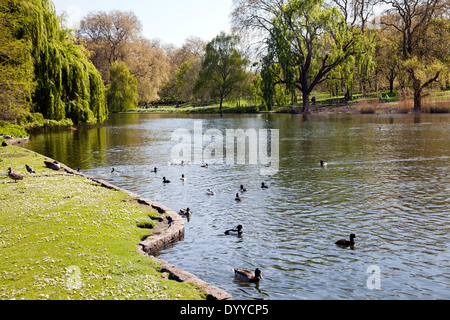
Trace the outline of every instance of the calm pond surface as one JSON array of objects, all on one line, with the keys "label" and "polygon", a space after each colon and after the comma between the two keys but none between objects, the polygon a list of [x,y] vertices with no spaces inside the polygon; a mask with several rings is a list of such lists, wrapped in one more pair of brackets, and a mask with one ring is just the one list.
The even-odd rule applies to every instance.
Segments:
[{"label": "calm pond surface", "polygon": [[[450,299],[449,189],[450,181],[450,115],[411,114],[393,115],[222,115],[114,114],[104,125],[72,131],[50,130],[34,134],[26,147],[58,160],[87,174],[108,180],[112,183],[174,209],[189,207],[194,214],[186,222],[184,240],[159,254],[161,258],[228,292],[239,299]],[[258,129],[279,129],[279,167],[274,175],[261,175],[261,168],[268,167],[259,152],[256,163],[248,163],[257,150],[253,146],[246,150],[246,164],[219,162],[205,169],[193,160],[207,163],[206,159],[194,159],[194,150],[189,165],[173,165],[173,152],[181,142],[170,138],[181,129],[187,130],[192,143],[204,150],[213,143],[205,133],[215,132],[217,143],[222,133],[224,148],[228,129],[254,130],[259,140],[267,135],[271,152],[276,149],[269,138],[277,135]],[[234,280],[233,267],[260,268],[264,279],[257,285]],[[341,248],[333,244],[337,239],[349,237],[352,232],[357,236],[354,247]],[[224,230],[243,224],[244,233],[241,237],[224,235]],[[234,201],[241,183],[248,189],[241,202]],[[233,152],[224,149],[223,154],[213,153],[214,157],[225,157]],[[326,169],[319,165],[320,159],[328,161]],[[217,195],[206,195],[207,188],[212,188]],[[264,180],[270,187],[264,190],[259,187]],[[173,182],[163,185],[163,175]],[[159,168],[156,174],[150,171],[155,167]],[[186,181],[179,180],[184,173]]]}]

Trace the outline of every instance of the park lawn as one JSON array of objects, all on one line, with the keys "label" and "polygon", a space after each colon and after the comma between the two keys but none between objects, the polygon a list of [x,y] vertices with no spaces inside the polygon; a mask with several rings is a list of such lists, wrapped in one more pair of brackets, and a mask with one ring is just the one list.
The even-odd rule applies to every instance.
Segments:
[{"label": "park lawn", "polygon": [[[138,300],[143,299],[162,300],[185,299],[206,299],[206,293],[191,283],[182,283],[166,279],[159,271],[160,265],[138,251],[137,243],[152,233],[152,229],[137,227],[154,223],[150,217],[158,214],[153,211],[134,203],[129,195],[124,192],[108,189],[91,180],[67,173],[63,169],[56,171],[45,168],[43,156],[15,146],[0,147],[0,235],[0,299],[24,299],[28,300],[45,299],[57,300],[74,299],[78,300],[93,299],[122,299]],[[23,180],[15,182],[4,174],[9,167],[24,176]],[[37,174],[29,174],[25,168],[25,162],[34,168]]]}]

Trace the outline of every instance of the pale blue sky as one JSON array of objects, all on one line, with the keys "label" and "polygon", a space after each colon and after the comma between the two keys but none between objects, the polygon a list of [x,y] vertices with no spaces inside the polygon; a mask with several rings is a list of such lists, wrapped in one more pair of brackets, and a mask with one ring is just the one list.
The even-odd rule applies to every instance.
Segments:
[{"label": "pale blue sky", "polygon": [[115,0],[53,0],[57,14],[61,14],[64,10],[69,14],[69,23],[75,23],[91,11],[109,11],[113,10],[128,11],[133,11],[139,18],[143,26],[143,35],[149,39],[159,39],[164,43],[181,46],[189,36],[196,36],[201,38],[206,41],[209,41],[222,31],[228,32],[230,29],[229,17],[231,10],[232,0]]}]

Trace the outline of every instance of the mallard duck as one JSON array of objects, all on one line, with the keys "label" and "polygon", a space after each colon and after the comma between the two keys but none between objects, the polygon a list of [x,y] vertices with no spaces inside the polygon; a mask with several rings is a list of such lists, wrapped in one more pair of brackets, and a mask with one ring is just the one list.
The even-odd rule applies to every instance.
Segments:
[{"label": "mallard duck", "polygon": [[180,209],[179,210],[179,214],[182,215],[187,216],[191,214],[191,212],[189,208],[184,209],[182,208]]},{"label": "mallard duck", "polygon": [[166,179],[166,177],[163,177],[163,183],[170,183],[171,181]]},{"label": "mallard duck", "polygon": [[207,189],[207,194],[210,195],[215,195],[215,192],[210,188]]},{"label": "mallard duck", "polygon": [[183,173],[180,179],[180,180],[185,181],[186,179]]},{"label": "mallard duck", "polygon": [[209,167],[208,163],[205,164],[200,166],[203,167],[208,168]]},{"label": "mallard duck", "polygon": [[8,177],[12,179],[16,182],[18,181],[16,180],[23,180],[23,176],[15,172],[12,172],[12,170],[10,167],[8,170]]},{"label": "mallard duck", "polygon": [[357,235],[353,234],[354,233],[350,234],[350,240],[346,239],[341,239],[335,242],[336,245],[347,246],[354,245],[354,239],[356,236]]},{"label": "mallard duck", "polygon": [[320,166],[322,167],[326,167],[327,166],[327,162],[325,162],[322,160],[320,160]]},{"label": "mallard duck", "polygon": [[239,195],[239,193],[236,193],[236,195],[235,200],[238,201],[242,201],[242,199]]},{"label": "mallard duck", "polygon": [[240,190],[243,192],[246,192],[247,190],[247,188],[243,188],[245,187],[241,184],[240,186]]},{"label": "mallard duck", "polygon": [[30,173],[36,173],[27,163],[25,166],[27,171]]},{"label": "mallard duck", "polygon": [[261,184],[261,188],[264,189],[270,188],[269,187],[269,186],[263,182]]},{"label": "mallard duck", "polygon": [[59,163],[56,160],[52,162],[50,161],[44,161],[44,163],[46,166],[46,167],[51,169],[54,170],[58,171],[61,168]]},{"label": "mallard duck", "polygon": [[248,282],[258,282],[263,278],[260,269],[258,268],[255,269],[255,273],[247,269],[239,268],[234,268],[235,277],[240,280]]},{"label": "mallard duck", "polygon": [[243,233],[243,227],[242,225],[238,225],[236,228],[230,229],[225,231],[224,234],[228,235],[231,234],[235,234],[239,235]]}]

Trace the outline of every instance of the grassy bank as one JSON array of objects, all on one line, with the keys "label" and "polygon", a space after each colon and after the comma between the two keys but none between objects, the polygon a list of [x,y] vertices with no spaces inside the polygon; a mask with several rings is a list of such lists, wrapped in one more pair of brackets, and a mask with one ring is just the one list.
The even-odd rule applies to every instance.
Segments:
[{"label": "grassy bank", "polygon": [[[166,279],[165,275],[159,272],[160,265],[138,251],[137,243],[153,233],[154,219],[157,213],[135,203],[128,194],[102,187],[97,183],[79,176],[68,174],[64,170],[56,171],[45,168],[44,163],[45,158],[20,147],[0,147],[0,172],[4,174],[9,167],[24,176],[23,180],[15,182],[3,174],[0,178],[0,299],[159,299],[205,299],[205,293],[197,287],[189,283],[182,283]],[[29,174],[24,167],[26,163],[35,169],[36,174]]]}]

